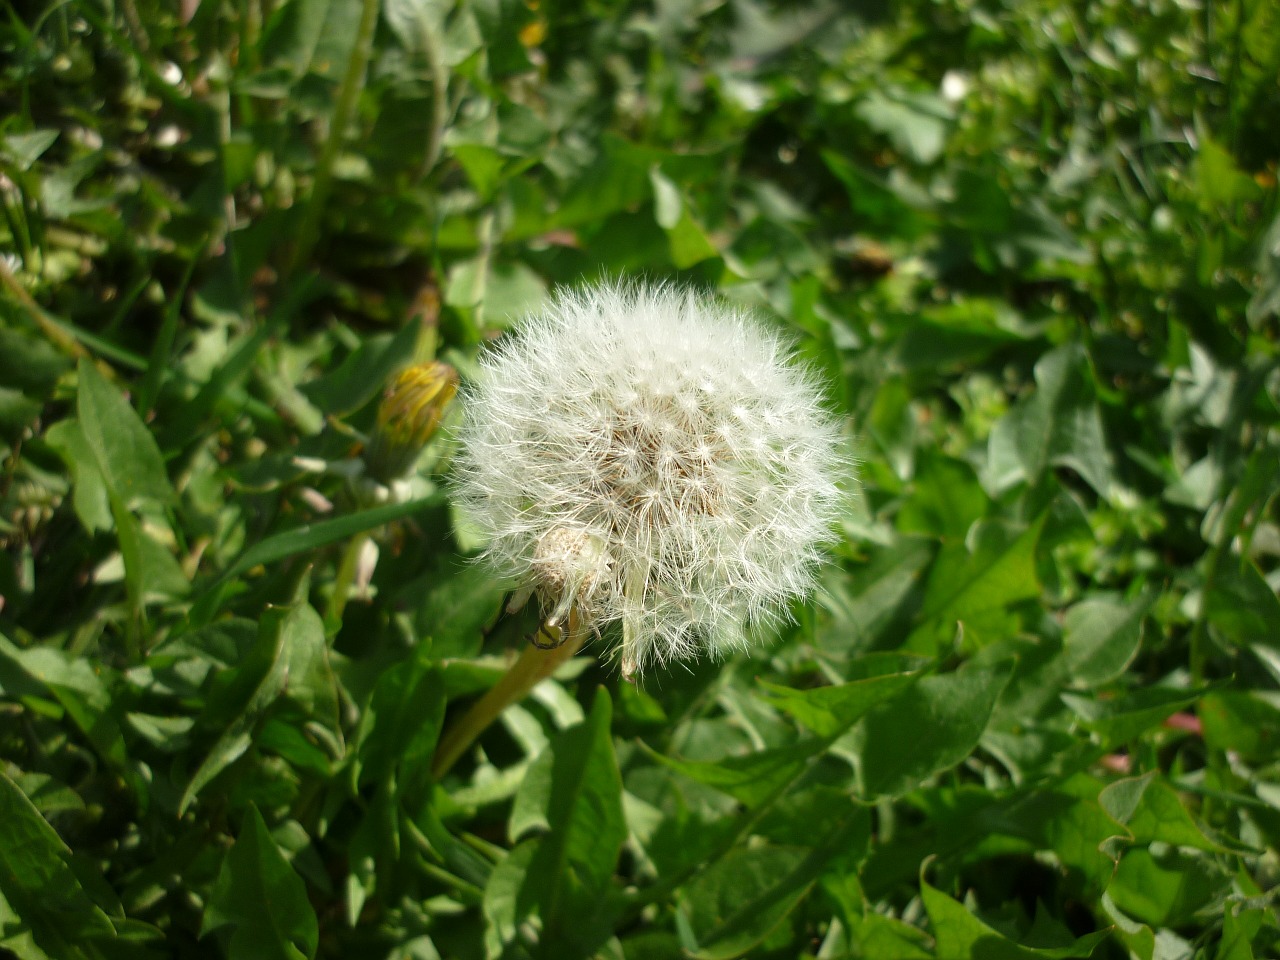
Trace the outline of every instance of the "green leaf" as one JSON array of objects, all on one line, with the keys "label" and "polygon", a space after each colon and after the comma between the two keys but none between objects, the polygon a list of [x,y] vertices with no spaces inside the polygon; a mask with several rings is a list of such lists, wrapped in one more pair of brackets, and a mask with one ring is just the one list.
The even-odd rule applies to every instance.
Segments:
[{"label": "green leaf", "polygon": [[510,818],[510,834],[514,842],[532,834],[538,835],[518,892],[520,917],[536,909],[542,920],[540,941],[543,951],[553,956],[591,957],[612,933],[617,904],[611,882],[619,851],[627,833],[622,804],[622,788],[610,731],[611,704],[605,689],[599,689],[587,720],[558,734],[528,768],[518,790]]},{"label": "green leaf", "polygon": [[1207,617],[1216,634],[1229,644],[1245,647],[1258,644],[1280,651],[1280,597],[1249,558],[1232,559],[1220,564],[1205,600]]},{"label": "green leaf", "polygon": [[1136,656],[1141,642],[1141,627],[1144,617],[1155,601],[1155,595],[1150,595],[1131,601],[1099,597],[1088,598],[1071,607],[1065,615],[1064,656],[1071,679],[1080,686],[1091,687],[1107,683],[1121,676]]},{"label": "green leaf", "polygon": [[1062,945],[1037,947],[1020,944],[1007,938],[977,918],[963,905],[921,880],[921,896],[935,934],[937,960],[1027,960],[1089,957],[1098,944],[1110,934],[1108,930],[1097,931]]},{"label": "green leaf", "polygon": [[523,924],[535,909],[532,886],[528,881],[529,870],[539,849],[539,841],[529,840],[516,845],[494,868],[485,887],[482,909],[485,920],[485,954],[488,960],[497,960],[510,955],[510,949],[520,938]]},{"label": "green leaf", "polygon": [[727,960],[744,955],[768,936],[807,894],[831,858],[845,851],[852,837],[866,828],[861,817],[853,815],[826,837],[816,839],[812,848],[777,845],[736,847],[683,887],[677,904],[684,922],[680,924],[687,952],[701,960]]},{"label": "green leaf", "polygon": [[755,752],[742,756],[730,756],[718,761],[691,761],[672,758],[653,753],[654,758],[692,780],[717,789],[736,799],[748,807],[755,807],[783,786],[795,780],[807,765],[808,759],[823,749],[828,741],[812,739],[808,741],[780,748]]},{"label": "green leaf", "polygon": [[988,665],[968,662],[954,673],[922,679],[890,702],[874,708],[855,729],[858,791],[861,797],[894,796],[911,791],[932,776],[960,762],[972,752],[985,729],[996,702],[1013,672],[1012,660]]},{"label": "green leaf", "polygon": [[918,164],[930,164],[942,154],[951,110],[943,99],[932,93],[909,93],[878,88],[869,93],[856,107],[856,115],[872,129],[887,136],[896,148]]},{"label": "green leaf", "polygon": [[409,322],[394,334],[379,334],[364,339],[355,350],[346,356],[337,368],[316,379],[300,385],[299,391],[328,416],[341,417],[357,410],[374,397],[383,387],[397,368],[410,362],[419,330],[419,324]]},{"label": "green leaf", "polygon": [[919,460],[909,499],[905,502],[896,519],[898,529],[906,533],[920,533],[947,539],[963,539],[974,522],[982,518],[990,502],[972,467],[966,461],[928,453]]},{"label": "green leaf", "polygon": [[1226,848],[1211,839],[1198,827],[1176,792],[1155,770],[1140,777],[1128,778],[1109,785],[1099,793],[1099,802],[1111,816],[1128,827],[1136,843],[1164,842],[1170,845],[1201,850],[1212,853],[1226,852]]},{"label": "green leaf", "polygon": [[1194,922],[1194,915],[1212,902],[1225,895],[1231,884],[1231,874],[1211,858],[1199,853],[1185,853],[1176,849],[1168,849],[1158,853],[1144,846],[1128,850],[1121,860],[1107,892],[1118,907],[1131,916],[1154,927],[1180,927]]},{"label": "green leaf", "polygon": [[115,939],[116,931],[110,918],[87,893],[80,881],[77,871],[86,869],[83,864],[73,866],[71,851],[13,780],[0,769],[0,877],[0,892],[43,950],[52,956],[73,958],[92,956],[94,942]]},{"label": "green leaf", "polygon": [[989,457],[990,464],[1014,462],[1020,469],[1002,471],[990,481],[1000,490],[1022,480],[1034,486],[1050,466],[1065,466],[1075,470],[1101,497],[1109,496],[1112,484],[1112,460],[1107,445],[1100,412],[1095,399],[1095,387],[1081,347],[1069,343],[1044,355],[1035,365],[1036,390],[1030,398],[1020,404],[997,423],[990,436]]},{"label": "green leaf", "polygon": [[[305,672],[313,654],[304,651],[323,641],[323,627],[318,615],[306,604],[268,609],[261,620],[258,637],[243,663],[222,685],[211,692],[199,722],[199,727],[220,731],[216,741],[190,779],[179,801],[179,814],[184,813],[201,789],[224,769],[244,754],[252,742],[252,731],[274,701],[291,686],[290,669],[297,654]],[[304,681],[298,689],[305,703],[309,696],[314,703],[316,691],[308,689]],[[303,648],[304,653],[295,654],[295,646]]]},{"label": "green leaf", "polygon": [[1060,696],[1084,721],[1087,726],[1101,736],[1104,744],[1111,748],[1128,744],[1148,729],[1159,724],[1174,713],[1192,706],[1212,687],[1190,691],[1150,687],[1139,689],[1114,699],[1098,699],[1076,694],[1064,693]]},{"label": "green leaf", "polygon": [[[762,683],[771,702],[822,738],[832,740],[839,737],[871,709],[897,694],[919,679],[919,673],[891,672],[834,686],[798,690],[767,683]],[[892,668],[901,665],[901,659],[888,665]]]},{"label": "green leaf", "polygon": [[416,513],[441,502],[441,494],[434,493],[420,499],[381,506],[312,524],[308,524],[267,537],[245,551],[218,579],[198,601],[190,616],[193,624],[202,625],[213,617],[222,598],[222,587],[258,564],[267,564],[301,553],[317,549]]},{"label": "green leaf", "polygon": [[322,621],[318,613],[308,604],[300,603],[290,607],[281,629],[284,635],[283,641],[288,658],[286,691],[289,699],[298,704],[311,716],[320,720],[340,737],[337,684],[329,663],[329,652]]},{"label": "green leaf", "polygon": [[919,928],[894,918],[869,911],[862,916],[850,919],[848,937],[850,943],[857,945],[858,956],[867,960],[934,960],[935,954],[927,948],[930,939]]},{"label": "green leaf", "polygon": [[46,647],[19,648],[0,634],[0,689],[12,697],[49,694],[60,705],[104,761],[114,770],[123,771],[127,763],[126,749],[111,688],[119,679],[115,673],[102,665]]},{"label": "green leaf", "polygon": [[272,838],[257,808],[250,803],[244,816],[239,835],[225,858],[203,914],[201,936],[227,927],[231,928],[227,946],[228,955],[249,960],[292,960],[314,957],[318,943],[318,923],[308,898],[305,883],[289,864]]},{"label": "green leaf", "polygon": [[807,893],[817,874],[807,866],[813,854],[805,848],[786,846],[763,846],[752,848],[736,847],[684,887],[680,903],[693,942],[685,946],[689,953],[704,960],[726,960],[743,955],[767,936]]},{"label": "green leaf", "polygon": [[5,135],[0,153],[20,171],[24,172],[30,169],[35,163],[53,144],[59,136],[59,131],[55,129],[38,129],[23,133],[10,133]]},{"label": "green leaf", "polygon": [[964,543],[945,543],[930,572],[924,595],[920,626],[909,636],[905,644],[905,649],[933,653],[949,643],[957,627],[961,627],[971,645],[981,646],[1004,638],[1002,634],[1010,629],[1005,613],[1010,604],[1039,597],[1041,588],[1036,575],[1035,556],[1038,542],[1048,516],[1046,511],[1023,531],[1010,530],[995,523],[980,524],[969,539],[975,542],[971,553]]},{"label": "green leaf", "polygon": [[87,531],[93,533],[110,531],[113,524],[109,497],[103,476],[92,451],[76,418],[67,418],[51,426],[45,433],[45,439],[58,453],[66,464],[71,475],[73,484],[73,504],[76,515]]},{"label": "green leaf", "polygon": [[85,440],[96,461],[109,491],[131,509],[146,501],[167,504],[176,499],[167,475],[163,459],[154,437],[122,395],[104,379],[93,364],[83,359],[78,364],[77,412]]},{"label": "green leaf", "polygon": [[626,830],[622,809],[621,783],[610,734],[611,702],[606,690],[599,688],[586,721],[558,734],[530,766],[515,798],[509,828],[513,842],[529,834],[545,831],[533,874],[544,887],[544,922],[551,923],[570,870],[588,891],[601,892],[608,886]]},{"label": "green leaf", "polygon": [[435,664],[434,655],[428,644],[420,644],[409,659],[385,671],[379,678],[369,702],[361,717],[355,774],[358,785],[395,781],[400,790],[420,779],[429,777],[431,762],[444,719],[445,697],[443,681]]}]

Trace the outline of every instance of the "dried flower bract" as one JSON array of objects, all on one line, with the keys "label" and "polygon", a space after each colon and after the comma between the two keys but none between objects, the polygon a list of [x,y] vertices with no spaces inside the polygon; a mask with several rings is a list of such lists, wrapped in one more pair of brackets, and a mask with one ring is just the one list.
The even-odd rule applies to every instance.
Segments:
[{"label": "dried flower bract", "polygon": [[560,296],[482,360],[481,375],[464,393],[463,451],[455,471],[458,502],[488,543],[486,558],[500,576],[539,596],[547,622],[559,626],[573,607],[580,622],[598,631],[615,620],[622,623],[621,668],[627,677],[651,665],[704,654],[721,655],[746,641],[748,628],[784,617],[787,602],[810,589],[840,506],[839,477],[848,471],[836,423],[823,408],[814,378],[791,359],[787,345],[747,313],[700,293],[668,286],[600,285]]}]

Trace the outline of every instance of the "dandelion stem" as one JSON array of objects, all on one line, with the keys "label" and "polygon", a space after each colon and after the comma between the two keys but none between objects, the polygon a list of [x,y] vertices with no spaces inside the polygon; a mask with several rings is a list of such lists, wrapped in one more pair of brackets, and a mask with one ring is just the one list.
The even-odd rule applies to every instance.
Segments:
[{"label": "dandelion stem", "polygon": [[575,655],[582,646],[589,631],[574,611],[570,616],[565,642],[549,650],[529,643],[515,662],[490,690],[467,711],[440,739],[433,763],[433,776],[437,779],[444,776],[482,733],[507,707],[523,698],[529,691]]},{"label": "dandelion stem", "polygon": [[333,635],[340,629],[345,609],[355,577],[361,553],[369,535],[366,530],[352,537],[344,550],[336,576],[326,618],[326,626]]}]

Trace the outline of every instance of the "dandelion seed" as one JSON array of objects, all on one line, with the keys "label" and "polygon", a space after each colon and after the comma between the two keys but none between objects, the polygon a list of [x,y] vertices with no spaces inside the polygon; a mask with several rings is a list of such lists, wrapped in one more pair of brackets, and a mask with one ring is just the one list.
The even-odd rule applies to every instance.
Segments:
[{"label": "dandelion seed", "polygon": [[752,630],[784,618],[788,601],[810,590],[842,501],[839,478],[848,471],[835,420],[823,408],[812,375],[791,361],[787,345],[743,311],[691,291],[670,287],[604,284],[561,295],[482,361],[481,375],[464,393],[463,449],[454,475],[456,500],[488,544],[485,559],[499,576],[540,599],[544,615],[562,622],[572,606],[581,622],[597,632],[620,621],[623,644],[615,653],[627,678],[652,665],[703,655],[720,656],[747,643]]}]

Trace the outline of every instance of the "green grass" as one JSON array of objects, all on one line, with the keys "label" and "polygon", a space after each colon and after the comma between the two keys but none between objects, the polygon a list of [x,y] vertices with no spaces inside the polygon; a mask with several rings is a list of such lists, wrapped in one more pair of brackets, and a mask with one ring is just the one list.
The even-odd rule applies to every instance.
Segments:
[{"label": "green grass", "polygon": [[[1211,4],[972,0],[886,4],[550,0],[67,1],[0,13],[0,877],[0,952],[21,957],[695,958],[1263,958],[1280,952],[1275,899],[1280,822],[1280,211],[1277,202],[1280,13],[1266,0]],[[590,655],[576,659],[506,715],[437,783],[430,767],[440,733],[489,687],[537,626],[467,559],[479,548],[447,501],[455,409],[394,495],[354,478],[386,382],[404,365],[438,357],[468,377],[478,353],[553,286],[637,274],[712,288],[790,331],[847,423],[861,481],[819,591],[782,634],[745,657],[668,670],[632,687]]]}]

